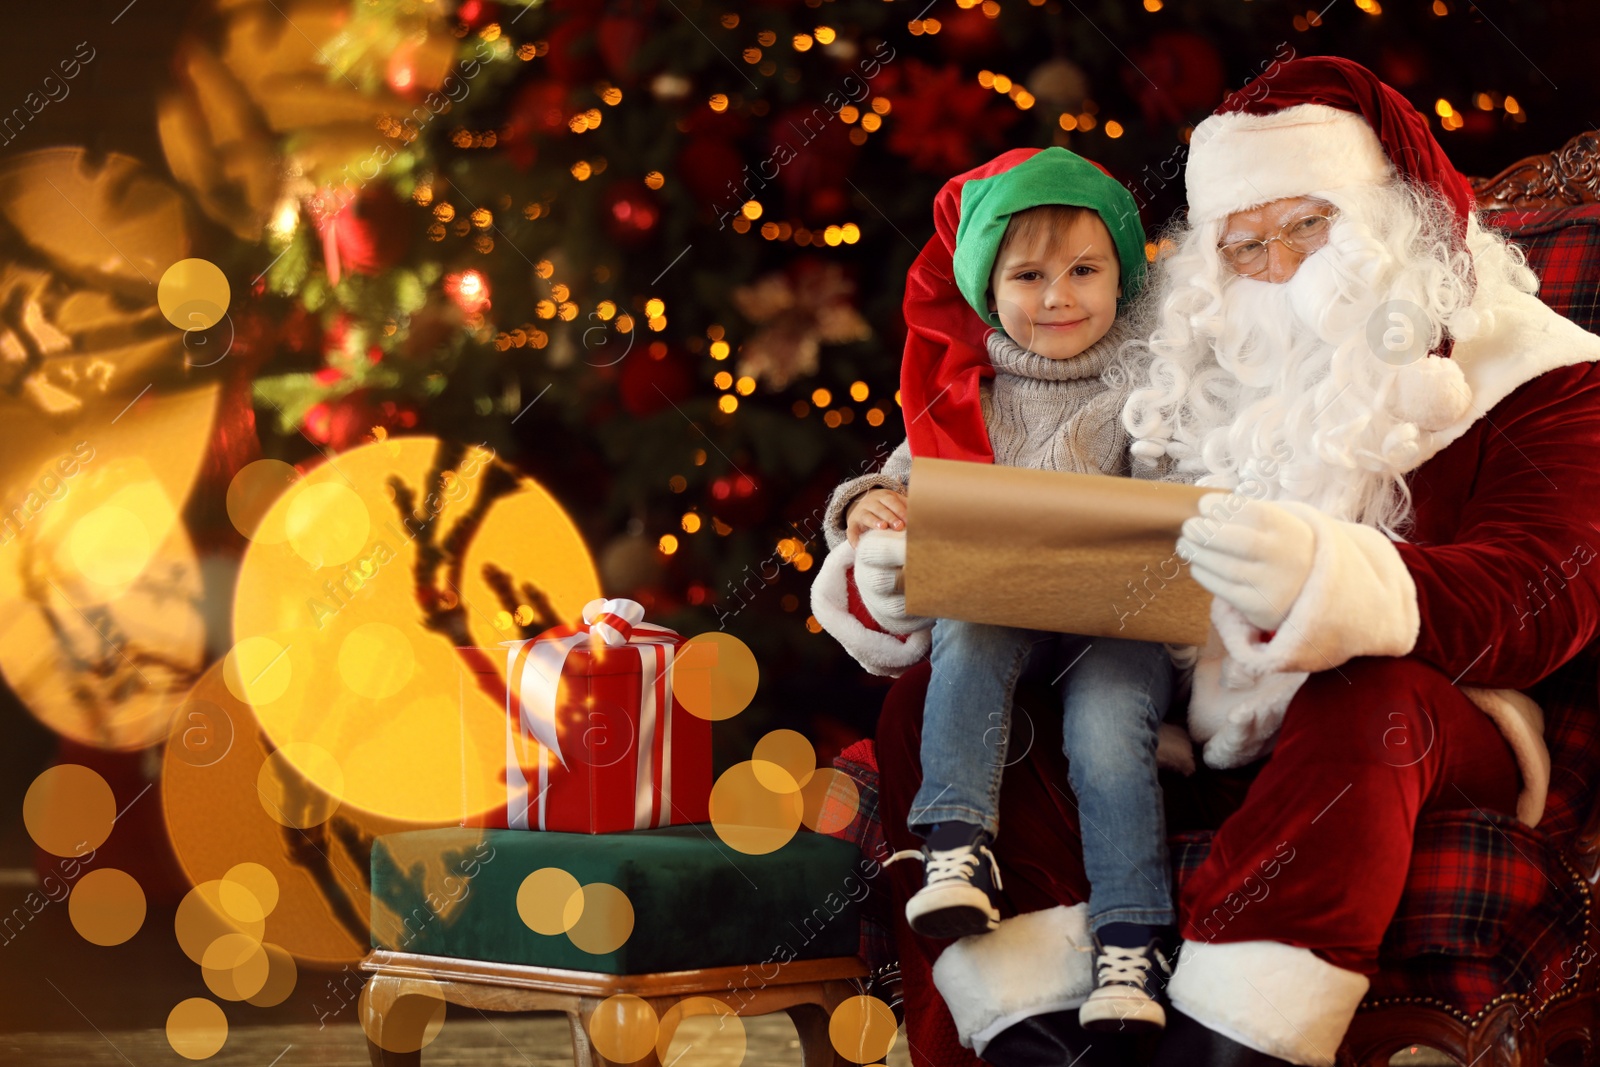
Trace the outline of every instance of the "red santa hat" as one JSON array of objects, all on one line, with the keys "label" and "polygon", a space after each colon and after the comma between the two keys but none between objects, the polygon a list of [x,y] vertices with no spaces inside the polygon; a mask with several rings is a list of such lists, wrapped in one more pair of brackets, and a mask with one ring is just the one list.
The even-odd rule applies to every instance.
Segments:
[{"label": "red santa hat", "polygon": [[1361,184],[1383,184],[1399,176],[1434,189],[1454,210],[1463,232],[1475,200],[1469,183],[1452,165],[1421,114],[1406,99],[1358,63],[1338,57],[1309,57],[1286,62],[1229,95],[1215,113],[1198,125],[1192,133],[1185,180],[1191,221],[1206,221],[1281,198],[1311,194]]},{"label": "red santa hat", "polygon": [[[1457,243],[1463,248],[1475,199],[1469,182],[1450,162],[1425,119],[1409,101],[1360,64],[1338,57],[1308,57],[1285,62],[1227,97],[1217,111],[1194,128],[1185,172],[1190,221],[1207,222],[1281,198],[1311,195],[1359,185],[1378,185],[1401,179],[1431,188],[1453,211]],[[1470,392],[1458,366],[1447,358],[1452,345],[1447,337],[1436,353],[1402,366],[1395,404],[1396,414],[1429,430],[1451,425],[1470,405]]]}]

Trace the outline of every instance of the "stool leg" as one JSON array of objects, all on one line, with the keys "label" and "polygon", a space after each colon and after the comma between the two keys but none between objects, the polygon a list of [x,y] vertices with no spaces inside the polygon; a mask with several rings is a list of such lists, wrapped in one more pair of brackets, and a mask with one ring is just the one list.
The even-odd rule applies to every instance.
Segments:
[{"label": "stool leg", "polygon": [[412,991],[420,984],[416,981],[377,973],[368,981],[359,1004],[372,1067],[420,1067],[423,1032],[427,1019],[443,1007],[442,995],[420,996]]},{"label": "stool leg", "polygon": [[[574,1048],[574,1061],[577,1067],[623,1067],[606,1058],[594,1044],[587,1027],[597,1007],[608,998],[585,997],[580,1000],[577,1010],[568,1013]],[[629,1063],[626,1067],[660,1067],[656,1050],[653,1046],[646,1055]],[[652,1008],[656,1009],[659,1019],[660,1005],[652,1002]]]},{"label": "stool leg", "polygon": [[804,1067],[855,1067],[850,1062],[839,1055],[833,1044],[829,1031],[830,1014],[822,1005],[811,1003],[795,1005],[785,1009],[796,1029],[801,1047]]}]

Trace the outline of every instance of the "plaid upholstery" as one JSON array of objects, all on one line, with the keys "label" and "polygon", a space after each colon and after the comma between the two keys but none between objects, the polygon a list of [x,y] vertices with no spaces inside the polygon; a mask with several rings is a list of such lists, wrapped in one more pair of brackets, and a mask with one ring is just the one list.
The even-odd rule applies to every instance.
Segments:
[{"label": "plaid upholstery", "polygon": [[[1503,994],[1520,993],[1536,1011],[1589,961],[1586,932],[1590,890],[1586,882],[1562,860],[1559,848],[1545,835],[1502,815],[1471,810],[1432,813],[1419,820],[1411,865],[1399,906],[1380,950],[1381,971],[1373,977],[1366,1004],[1404,998],[1426,998],[1448,1005],[1462,1016],[1474,1016]],[[1210,852],[1210,831],[1177,834],[1171,841],[1175,884],[1181,885]]]},{"label": "plaid upholstery", "polygon": [[1525,250],[1530,266],[1541,279],[1540,295],[1546,304],[1589,331],[1599,333],[1600,319],[1600,205],[1584,205],[1562,209],[1535,211],[1509,210],[1485,212],[1481,217],[1486,225],[1497,230]]},{"label": "plaid upholstery", "polygon": [[[879,774],[873,740],[867,739],[856,742],[842,751],[832,764],[854,782],[856,795],[852,796],[836,780],[823,800],[818,818],[818,826],[829,827],[830,835],[855,843],[863,855],[882,863],[890,856],[877,806]],[[887,913],[889,893],[880,867],[868,880],[874,890],[863,902],[860,955],[872,972],[897,960],[891,918]]]}]

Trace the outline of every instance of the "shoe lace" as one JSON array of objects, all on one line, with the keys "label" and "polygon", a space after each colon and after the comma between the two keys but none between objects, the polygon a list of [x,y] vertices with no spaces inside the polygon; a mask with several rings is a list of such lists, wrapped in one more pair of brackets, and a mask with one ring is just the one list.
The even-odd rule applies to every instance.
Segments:
[{"label": "shoe lace", "polygon": [[907,849],[896,852],[886,861],[885,867],[901,859],[915,859],[924,862],[926,883],[930,885],[952,879],[969,881],[986,858],[995,890],[1002,890],[1003,886],[997,861],[991,851],[985,846],[962,845],[952,849],[942,850]]},{"label": "shoe lace", "polygon": [[1169,969],[1165,956],[1159,949],[1152,946],[1132,948],[1108,945],[1102,947],[1097,959],[1098,985],[1118,984],[1145,987],[1149,979],[1149,971],[1153,963],[1159,963],[1161,974],[1167,973]]}]

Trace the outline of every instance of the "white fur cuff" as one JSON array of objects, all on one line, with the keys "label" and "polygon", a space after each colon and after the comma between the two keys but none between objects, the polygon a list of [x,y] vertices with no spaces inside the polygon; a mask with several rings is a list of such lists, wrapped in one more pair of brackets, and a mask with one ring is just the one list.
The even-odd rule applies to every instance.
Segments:
[{"label": "white fur cuff", "polygon": [[1463,686],[1460,691],[1489,717],[1501,731],[1513,753],[1522,781],[1517,803],[1516,818],[1529,827],[1536,826],[1542,816],[1547,798],[1551,772],[1551,757],[1543,736],[1544,721],[1541,707],[1527,694],[1511,689],[1490,690]]},{"label": "white fur cuff", "polygon": [[854,547],[843,541],[828,553],[811,589],[811,612],[823,628],[837,640],[863,668],[874,675],[896,677],[927,656],[931,646],[931,619],[926,628],[902,636],[869,627],[853,614],[849,605],[849,582],[855,554]]},{"label": "white fur cuff", "polygon": [[1356,1009],[1371,983],[1365,975],[1335,966],[1317,957],[1311,950],[1269,941],[1218,943],[1184,941],[1168,991],[1174,1007],[1216,1032],[1258,1051],[1301,1065],[1331,1067]]},{"label": "white fur cuff", "polygon": [[1316,672],[1334,668],[1357,656],[1406,656],[1414,649],[1421,627],[1415,583],[1393,542],[1376,529],[1330,518],[1313,507],[1296,502],[1277,503],[1312,525],[1316,540],[1311,572],[1282,625],[1269,642],[1258,641],[1258,631],[1233,607],[1219,601],[1211,617],[1230,655],[1243,667],[1256,674],[1271,672]]},{"label": "white fur cuff", "polygon": [[1079,1007],[1093,988],[1092,943],[1087,926],[1087,903],[1070,906],[1061,905],[1004,919],[993,932],[959,939],[942,953],[932,969],[934,982],[956,1022],[960,1042],[981,1056],[989,1040],[1013,1024],[1036,1015]]},{"label": "white fur cuff", "polygon": [[1235,610],[1218,598],[1213,598],[1211,610],[1213,625],[1194,672],[1188,711],[1189,730],[1194,740],[1203,744],[1203,761],[1210,767],[1222,769],[1242,766],[1266,754],[1271,748],[1291,700],[1308,677],[1306,672],[1262,673],[1244,667],[1228,655],[1217,629],[1230,621],[1221,613]]}]

